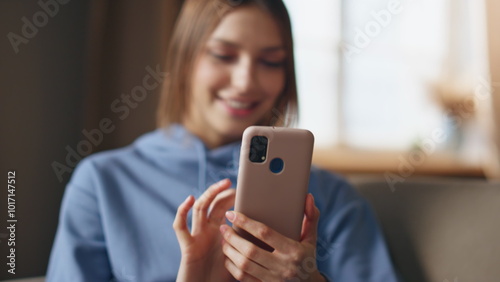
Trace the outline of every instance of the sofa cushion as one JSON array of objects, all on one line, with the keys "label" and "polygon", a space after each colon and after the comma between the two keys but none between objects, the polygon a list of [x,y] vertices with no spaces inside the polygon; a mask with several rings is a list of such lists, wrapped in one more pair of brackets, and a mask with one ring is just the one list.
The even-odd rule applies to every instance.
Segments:
[{"label": "sofa cushion", "polygon": [[408,179],[396,185],[393,192],[385,180],[362,180],[356,179],[352,181],[357,190],[370,202],[375,211],[380,222],[396,267],[405,281],[434,281],[438,282],[478,281],[487,282],[500,281],[500,184],[481,180],[431,178],[429,179]]}]

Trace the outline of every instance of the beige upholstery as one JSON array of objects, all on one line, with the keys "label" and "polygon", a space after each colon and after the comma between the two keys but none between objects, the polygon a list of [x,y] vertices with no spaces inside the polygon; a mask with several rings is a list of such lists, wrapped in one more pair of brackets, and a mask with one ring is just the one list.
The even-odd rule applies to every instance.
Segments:
[{"label": "beige upholstery", "polygon": [[441,179],[409,180],[397,184],[394,193],[384,180],[353,181],[359,192],[369,201],[376,212],[386,237],[389,248],[395,264],[406,282],[423,282],[427,281],[444,282],[500,282],[500,183],[490,183],[480,180]]}]

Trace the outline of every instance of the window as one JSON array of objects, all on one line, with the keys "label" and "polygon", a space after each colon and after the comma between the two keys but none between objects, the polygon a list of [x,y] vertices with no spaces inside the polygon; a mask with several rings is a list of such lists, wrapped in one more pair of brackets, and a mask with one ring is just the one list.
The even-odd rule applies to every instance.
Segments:
[{"label": "window", "polygon": [[291,17],[294,35],[296,67],[299,96],[299,116],[300,120],[299,127],[306,128],[314,132],[316,145],[329,145],[338,140],[339,113],[338,108],[339,102],[338,98],[339,74],[339,46],[341,30],[340,2],[336,0],[317,0],[313,1],[295,0],[285,0]]},{"label": "window", "polygon": [[454,0],[375,0],[365,1],[333,0],[285,0],[291,16],[294,30],[300,110],[300,127],[311,129],[315,135],[317,146],[345,145],[349,147],[379,150],[407,150],[417,145],[437,128],[448,129],[449,120],[439,102],[438,89],[445,83],[451,81],[460,82],[464,76],[472,77],[474,81],[486,77],[486,49],[482,47],[485,41],[480,32],[485,29],[480,20],[483,12],[480,1]]}]

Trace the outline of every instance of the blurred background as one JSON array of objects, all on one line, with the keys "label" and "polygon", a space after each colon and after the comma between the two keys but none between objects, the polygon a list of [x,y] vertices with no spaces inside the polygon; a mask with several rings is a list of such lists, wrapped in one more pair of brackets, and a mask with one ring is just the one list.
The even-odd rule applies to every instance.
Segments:
[{"label": "blurred background", "polygon": [[498,177],[498,136],[496,132],[499,122],[499,101],[495,91],[499,84],[498,40],[493,35],[495,27],[500,27],[500,22],[493,17],[499,6],[493,1],[447,0],[389,1],[385,0],[365,1],[314,1],[286,0],[294,22],[301,112],[301,126],[312,129],[317,138],[316,163],[344,173],[375,173],[396,172],[400,175],[421,174],[485,177]]},{"label": "blurred background", "polygon": [[[499,151],[500,99],[500,39],[494,35],[500,27],[500,2],[493,0],[375,0],[356,1],[328,0],[284,0],[291,15],[294,29],[300,105],[300,127],[310,129],[316,135],[315,164],[345,175],[375,175],[385,178],[389,189],[411,177],[424,175],[486,179],[500,179]],[[161,87],[161,77],[170,34],[183,0],[108,1],[102,0],[1,0],[0,5],[0,100],[0,169],[6,183],[8,171],[16,170],[16,275],[7,273],[7,184],[0,191],[0,280],[44,275],[56,228],[60,202],[73,168],[80,159],[94,152],[125,146],[142,134],[155,128],[155,110]],[[152,77],[153,87],[145,87],[144,77]]]}]

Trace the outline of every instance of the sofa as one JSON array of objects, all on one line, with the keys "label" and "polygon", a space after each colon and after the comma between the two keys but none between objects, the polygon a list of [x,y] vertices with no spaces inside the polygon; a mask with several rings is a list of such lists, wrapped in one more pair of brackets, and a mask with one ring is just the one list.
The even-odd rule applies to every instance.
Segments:
[{"label": "sofa", "polygon": [[500,282],[500,183],[481,180],[437,178],[408,178],[392,187],[383,178],[354,178],[350,180],[356,188],[370,203],[375,211],[385,236],[394,263],[404,282]]}]

